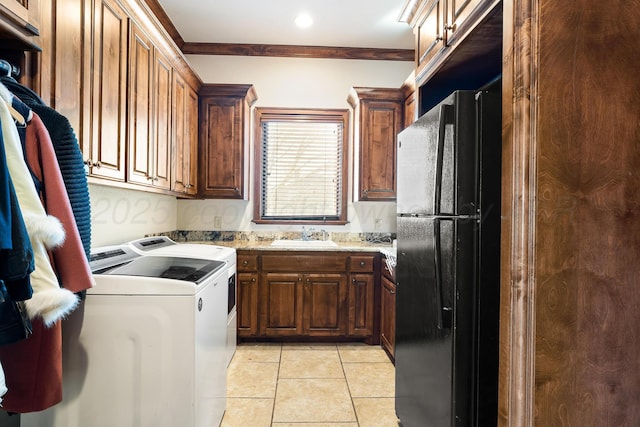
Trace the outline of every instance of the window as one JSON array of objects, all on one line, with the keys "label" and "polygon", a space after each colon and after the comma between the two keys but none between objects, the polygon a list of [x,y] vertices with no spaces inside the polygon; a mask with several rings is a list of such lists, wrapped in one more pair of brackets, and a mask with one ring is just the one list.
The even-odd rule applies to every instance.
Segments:
[{"label": "window", "polygon": [[259,168],[256,177],[256,205],[254,215],[254,222],[261,223],[307,223],[342,224],[346,223],[346,179],[347,171],[346,150],[348,115],[348,110],[301,110],[257,108],[256,113],[256,157]]}]

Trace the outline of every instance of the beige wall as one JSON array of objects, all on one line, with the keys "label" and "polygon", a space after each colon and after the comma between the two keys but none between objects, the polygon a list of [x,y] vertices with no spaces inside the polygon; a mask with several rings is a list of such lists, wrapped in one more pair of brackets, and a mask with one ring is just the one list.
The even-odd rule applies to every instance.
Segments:
[{"label": "beige wall", "polygon": [[[354,86],[399,88],[413,69],[412,62],[350,60],[309,59],[191,55],[188,59],[204,83],[254,84],[258,97],[255,106],[265,107],[318,108],[335,108],[348,109],[347,98],[350,88]],[[281,230],[294,231],[301,227],[256,225],[251,222],[253,210],[252,201],[222,200],[177,200],[173,197],[132,190],[124,190],[98,185],[90,185],[92,212],[92,243],[94,247],[118,243],[141,237],[146,234],[176,230],[209,230],[264,231]],[[349,225],[326,227],[327,231],[356,233],[366,231],[395,232],[395,203],[367,202],[352,203],[351,188],[352,164],[349,168],[349,198],[348,213]],[[252,157],[249,162],[252,184],[255,162]],[[353,146],[350,142],[350,152]]]},{"label": "beige wall", "polygon": [[[258,97],[255,107],[326,108],[348,109],[347,96],[352,86],[399,88],[413,69],[412,62],[349,60],[308,59],[257,57],[215,56],[190,55],[188,59],[204,83],[254,84]],[[189,200],[178,202],[178,229],[205,230],[216,229],[215,225],[221,223],[221,230],[297,230],[299,226],[256,225],[251,222],[253,211],[253,201]],[[352,167],[350,163],[349,168],[349,198],[348,213],[349,225],[326,227],[328,231],[342,232],[387,231],[395,232],[395,203],[373,202],[352,203],[351,187]],[[250,161],[251,185],[256,163],[252,157]],[[351,140],[349,158],[353,159],[353,145]]]}]

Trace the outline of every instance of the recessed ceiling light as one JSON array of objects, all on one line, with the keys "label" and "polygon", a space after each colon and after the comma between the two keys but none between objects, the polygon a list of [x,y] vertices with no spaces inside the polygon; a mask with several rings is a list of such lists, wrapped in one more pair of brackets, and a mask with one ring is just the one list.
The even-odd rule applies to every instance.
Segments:
[{"label": "recessed ceiling light", "polygon": [[311,26],[313,22],[311,16],[305,13],[300,13],[295,19],[295,24],[300,28],[307,28]]}]

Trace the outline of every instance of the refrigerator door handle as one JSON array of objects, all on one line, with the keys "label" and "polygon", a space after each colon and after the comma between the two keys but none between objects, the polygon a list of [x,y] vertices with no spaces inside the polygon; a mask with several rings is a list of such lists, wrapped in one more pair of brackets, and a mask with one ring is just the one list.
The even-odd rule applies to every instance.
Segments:
[{"label": "refrigerator door handle", "polygon": [[437,215],[440,213],[442,182],[443,160],[446,131],[446,126],[452,113],[453,106],[448,104],[441,104],[439,112],[439,118],[438,137],[436,162],[435,181],[433,197],[434,197],[434,214]]},{"label": "refrigerator door handle", "polygon": [[442,330],[451,330],[452,326],[452,308],[445,305],[444,291],[441,259],[441,244],[440,219],[436,218],[434,221],[434,244],[435,248],[434,253],[434,264],[436,288],[436,296],[439,308],[437,315],[437,320],[438,328]]}]

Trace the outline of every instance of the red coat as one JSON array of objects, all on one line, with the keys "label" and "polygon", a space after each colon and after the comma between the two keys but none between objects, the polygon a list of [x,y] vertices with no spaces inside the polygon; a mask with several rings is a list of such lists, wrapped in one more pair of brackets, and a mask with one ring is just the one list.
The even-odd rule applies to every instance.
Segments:
[{"label": "red coat", "polygon": [[[59,403],[62,399],[62,337],[60,320],[50,328],[45,328],[40,320],[33,320],[34,333],[26,340],[13,344],[0,347],[0,360],[5,372],[7,386],[9,390],[5,396],[2,404],[4,411],[20,413],[39,411]],[[26,161],[37,179],[45,183],[41,198],[47,214],[54,216],[63,224],[66,234],[65,242],[61,246],[54,249],[51,255],[52,265],[58,276],[62,286],[73,292],[80,292],[93,286],[94,282],[77,228],[49,134],[39,117],[35,113],[33,118],[27,126],[26,139]]]}]

